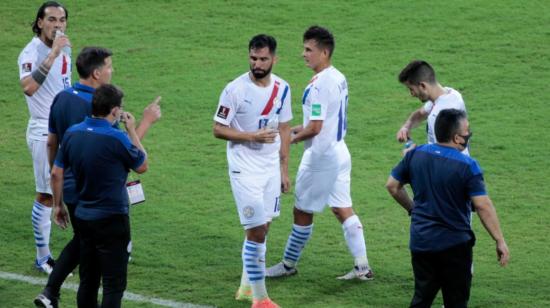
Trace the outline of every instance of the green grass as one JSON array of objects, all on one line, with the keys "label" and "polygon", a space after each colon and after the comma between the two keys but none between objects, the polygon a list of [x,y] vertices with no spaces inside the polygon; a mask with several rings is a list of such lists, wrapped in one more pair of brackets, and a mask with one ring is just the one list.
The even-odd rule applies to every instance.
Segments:
[{"label": "green grass", "polygon": [[[470,305],[474,307],[546,307],[550,305],[549,287],[548,202],[550,106],[549,78],[550,64],[550,2],[546,1],[310,1],[86,1],[66,0],[70,13],[68,34],[74,46],[74,56],[82,46],[99,45],[114,50],[114,83],[126,90],[125,108],[139,114],[145,105],[157,95],[162,95],[163,118],[148,134],[144,143],[150,155],[150,171],[141,177],[148,201],[132,210],[133,260],[129,267],[128,291],[149,296],[221,307],[247,307],[233,300],[241,271],[240,250],[243,238],[228,181],[225,157],[225,143],[211,136],[212,119],[221,90],[226,83],[247,70],[247,42],[255,33],[266,32],[275,36],[279,44],[279,63],[273,71],[292,84],[294,123],[301,122],[301,92],[312,74],[301,61],[301,34],[310,25],[318,23],[329,27],[337,37],[334,64],[347,76],[350,88],[348,144],[353,159],[352,192],[354,207],[363,221],[370,261],[377,275],[375,281],[367,283],[343,282],[333,279],[350,269],[352,261],[347,251],[339,225],[328,211],[316,217],[313,237],[303,255],[297,277],[267,282],[269,294],[284,307],[402,307],[408,305],[414,289],[408,247],[408,217],[382,188],[392,167],[399,161],[401,147],[395,140],[395,133],[410,112],[421,105],[395,80],[399,70],[413,58],[423,58],[435,66],[441,84],[459,89],[465,99],[474,135],[470,151],[483,167],[490,195],[495,203],[513,260],[505,270],[497,266],[493,243],[476,218],[474,225],[478,239],[475,249],[475,270]],[[1,25],[3,46],[0,50],[0,150],[0,222],[0,271],[39,276],[31,268],[34,257],[33,237],[29,219],[34,188],[31,160],[24,140],[28,110],[18,83],[17,55],[31,38],[30,24],[41,1],[5,2]],[[282,215],[272,226],[268,244],[268,265],[280,260],[292,219],[292,195],[284,196]],[[4,307],[29,307],[33,297],[40,291],[40,286],[0,280],[0,297]],[[51,244],[54,254],[58,254],[70,235],[54,227]],[[301,146],[293,146],[290,169],[293,178],[300,158]],[[63,303],[71,307],[76,293],[65,289]],[[414,131],[414,140],[426,140],[422,128]],[[125,302],[125,307],[144,307],[148,305]]]}]

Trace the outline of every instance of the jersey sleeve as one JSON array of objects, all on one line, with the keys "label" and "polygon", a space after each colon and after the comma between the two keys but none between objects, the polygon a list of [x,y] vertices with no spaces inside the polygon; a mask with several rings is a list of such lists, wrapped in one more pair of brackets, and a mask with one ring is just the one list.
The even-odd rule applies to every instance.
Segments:
[{"label": "jersey sleeve", "polygon": [[214,121],[229,126],[236,113],[238,105],[237,99],[234,94],[229,84],[221,93],[218,105],[217,110],[214,116]]},{"label": "jersey sleeve", "polygon": [[57,125],[55,119],[56,115],[55,114],[56,107],[56,102],[57,102],[59,98],[59,94],[55,96],[55,97],[50,108],[50,111],[48,121],[48,129],[49,133],[56,134],[58,134],[58,130]]},{"label": "jersey sleeve", "polygon": [[412,154],[415,150],[413,149],[407,153],[403,159],[399,162],[397,166],[395,166],[391,172],[391,176],[401,183],[404,184],[410,183],[409,168],[409,164]]},{"label": "jersey sleeve", "polygon": [[309,120],[325,120],[327,115],[328,106],[329,100],[331,96],[330,93],[330,89],[323,87],[320,85],[315,85],[311,88],[310,97],[311,105],[311,109],[309,117]]},{"label": "jersey sleeve", "polygon": [[134,145],[131,142],[126,132],[118,131],[117,134],[117,138],[120,142],[121,150],[121,154],[122,160],[125,166],[129,169],[135,170],[141,166],[144,162],[146,157],[145,153]]},{"label": "jersey sleeve", "polygon": [[284,123],[289,122],[292,118],[291,97],[291,91],[289,85],[286,85],[281,98],[281,104],[282,102],[281,110],[279,116],[279,122]]},{"label": "jersey sleeve", "polygon": [[467,190],[470,197],[478,196],[487,195],[482,171],[477,161],[473,160],[469,166],[469,176],[466,183]]},{"label": "jersey sleeve", "polygon": [[423,108],[426,114],[429,114],[433,108],[434,104],[432,103],[434,102],[428,101],[423,105]]},{"label": "jersey sleeve", "polygon": [[26,47],[21,53],[18,59],[19,72],[20,80],[21,80],[30,75],[34,70],[38,69],[39,63],[36,63],[38,58],[38,54],[37,50],[32,48]]},{"label": "jersey sleeve", "polygon": [[54,163],[55,166],[60,168],[64,168],[65,163],[67,162],[66,151],[66,145],[71,135],[70,133],[66,133],[63,138],[62,142],[61,142],[55,158]]}]

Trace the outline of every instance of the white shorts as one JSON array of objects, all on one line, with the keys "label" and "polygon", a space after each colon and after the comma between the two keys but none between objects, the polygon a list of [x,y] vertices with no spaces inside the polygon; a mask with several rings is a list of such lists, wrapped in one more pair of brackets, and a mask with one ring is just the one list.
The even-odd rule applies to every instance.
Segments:
[{"label": "white shorts", "polygon": [[27,144],[32,157],[33,163],[34,174],[35,180],[36,192],[41,193],[52,194],[50,183],[50,169],[47,154],[47,141],[43,140],[35,140],[27,137]]},{"label": "white shorts", "polygon": [[[351,171],[351,158],[348,150],[345,146],[340,148],[330,160],[323,158],[319,159],[305,151],[297,174],[295,192],[295,207],[300,210],[307,213],[322,212],[327,204],[331,207],[341,208],[352,207],[352,202],[350,193]],[[332,166],[326,169],[327,163]],[[317,165],[316,161],[324,162]]]},{"label": "white shorts", "polygon": [[271,174],[267,174],[263,176],[248,176],[240,174],[230,174],[230,179],[233,195],[235,199],[240,221],[245,230],[249,229],[271,222],[273,218],[280,216],[280,203],[281,185],[280,172],[274,172]]}]

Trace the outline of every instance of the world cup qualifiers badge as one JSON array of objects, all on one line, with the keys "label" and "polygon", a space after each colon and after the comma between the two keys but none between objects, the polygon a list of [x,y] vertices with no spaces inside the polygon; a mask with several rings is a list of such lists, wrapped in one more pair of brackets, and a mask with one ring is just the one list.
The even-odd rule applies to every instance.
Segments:
[{"label": "world cup qualifiers badge", "polygon": [[227,119],[228,113],[229,115],[230,108],[224,106],[220,106],[217,113],[217,117],[224,119]]}]

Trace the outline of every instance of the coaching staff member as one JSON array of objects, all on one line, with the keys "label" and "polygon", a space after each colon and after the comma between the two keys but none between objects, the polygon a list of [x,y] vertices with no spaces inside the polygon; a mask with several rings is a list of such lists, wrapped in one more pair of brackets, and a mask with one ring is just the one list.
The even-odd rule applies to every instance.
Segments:
[{"label": "coaching staff member", "polygon": [[[385,186],[394,199],[412,215],[410,230],[410,245],[415,283],[415,291],[410,307],[430,307],[437,293],[441,288],[445,307],[467,307],[470,293],[471,282],[472,248],[475,242],[475,237],[470,224],[471,201],[485,228],[496,242],[497,257],[502,267],[509,261],[509,251],[501,231],[497,215],[492,203],[486,192],[481,169],[475,160],[461,153],[467,146],[471,134],[466,113],[456,109],[447,109],[440,112],[435,122],[436,144],[423,145],[408,152],[402,160],[393,170]],[[410,184],[414,193],[414,201],[410,199],[404,187],[405,184]]]},{"label": "coaching staff member", "polygon": [[[122,111],[123,92],[114,85],[103,85],[95,90],[92,101],[92,118],[86,118],[83,122],[72,127],[66,132],[56,158],[52,172],[52,185],[57,211],[54,215],[57,224],[63,227],[68,223],[68,215],[62,204],[63,172],[64,168],[70,168],[74,174],[78,195],[78,199],[75,214],[81,234],[80,247],[80,284],[77,296],[78,307],[97,307],[97,297],[100,280],[102,277],[103,293],[102,307],[120,307],[126,284],[128,255],[127,246],[130,239],[130,229],[128,213],[128,197],[125,186],[129,168],[141,174],[147,170],[147,160],[145,151],[135,130],[135,119],[131,114]],[[119,119],[124,123],[128,134],[112,127],[113,123]]]}]

